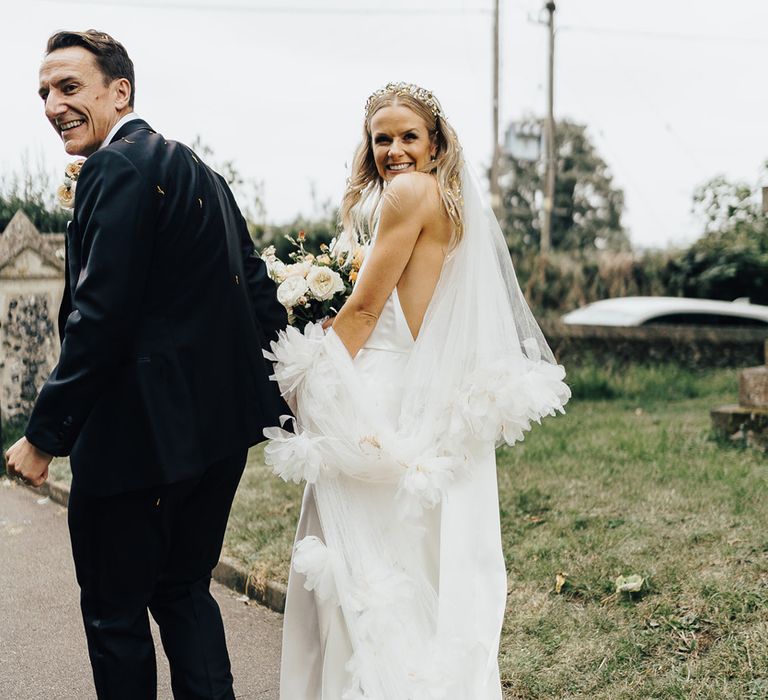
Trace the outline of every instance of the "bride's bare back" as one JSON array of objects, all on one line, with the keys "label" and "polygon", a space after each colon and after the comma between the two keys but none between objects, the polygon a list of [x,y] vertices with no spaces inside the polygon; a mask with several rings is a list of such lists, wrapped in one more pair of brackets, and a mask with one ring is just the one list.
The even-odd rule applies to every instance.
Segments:
[{"label": "bride's bare back", "polygon": [[369,253],[365,272],[333,324],[334,330],[354,358],[371,333],[388,298],[396,286],[403,311],[413,338],[417,337],[426,311],[437,284],[452,234],[452,225],[442,206],[436,181],[433,176],[419,172],[411,172],[393,177],[383,197],[381,216],[375,243]]},{"label": "bride's bare back", "polygon": [[426,311],[434,293],[451,240],[453,226],[442,205],[436,181],[432,175],[422,175],[428,182],[425,187],[425,218],[410,257],[397,284],[398,297],[411,333],[414,339],[418,336]]}]

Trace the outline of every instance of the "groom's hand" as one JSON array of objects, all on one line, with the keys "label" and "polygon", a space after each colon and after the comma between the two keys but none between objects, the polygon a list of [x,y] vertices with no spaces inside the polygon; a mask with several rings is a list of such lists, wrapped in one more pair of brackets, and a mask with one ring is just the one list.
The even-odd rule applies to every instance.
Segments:
[{"label": "groom's hand", "polygon": [[48,468],[53,457],[32,445],[24,436],[6,451],[5,455],[7,472],[9,476],[18,478],[36,487],[41,486],[48,477]]}]

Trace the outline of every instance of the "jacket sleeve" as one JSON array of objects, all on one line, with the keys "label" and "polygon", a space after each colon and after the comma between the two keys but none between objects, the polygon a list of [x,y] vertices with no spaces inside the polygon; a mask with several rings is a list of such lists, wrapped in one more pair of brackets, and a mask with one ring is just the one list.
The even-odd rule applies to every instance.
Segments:
[{"label": "jacket sleeve", "polygon": [[25,435],[33,445],[53,455],[68,455],[94,405],[116,374],[129,351],[131,334],[144,292],[153,249],[155,208],[152,189],[126,156],[112,149],[102,149],[88,158],[81,171],[77,186],[76,216],[81,237],[80,275],[74,286],[72,309],[66,320],[59,362],[42,388],[32,412]]},{"label": "jacket sleeve", "polygon": [[244,221],[241,227],[241,238],[243,254],[243,262],[254,313],[263,330],[268,345],[270,341],[277,340],[278,332],[286,327],[288,323],[287,312],[284,306],[277,301],[277,288],[275,282],[268,276],[266,263],[257,255]]}]

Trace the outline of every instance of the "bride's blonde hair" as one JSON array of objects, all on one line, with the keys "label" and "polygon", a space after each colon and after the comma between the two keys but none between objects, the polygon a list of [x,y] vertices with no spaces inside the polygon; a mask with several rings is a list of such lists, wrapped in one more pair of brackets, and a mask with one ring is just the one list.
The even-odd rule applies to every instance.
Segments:
[{"label": "bride's blonde hair", "polygon": [[355,152],[351,175],[348,180],[340,211],[340,221],[348,244],[365,240],[370,238],[384,186],[384,182],[377,170],[373,153],[370,124],[374,114],[382,108],[399,104],[408,108],[424,120],[430,136],[437,146],[435,157],[423,168],[423,172],[434,174],[443,206],[454,227],[453,245],[457,245],[463,231],[461,187],[462,150],[455,131],[447,121],[438,100],[428,90],[409,83],[390,83],[374,93],[367,99],[362,140]]}]

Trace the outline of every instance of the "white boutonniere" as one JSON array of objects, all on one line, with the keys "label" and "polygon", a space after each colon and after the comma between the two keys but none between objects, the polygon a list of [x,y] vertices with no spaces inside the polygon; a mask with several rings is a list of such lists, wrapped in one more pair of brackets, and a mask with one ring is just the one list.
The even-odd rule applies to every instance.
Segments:
[{"label": "white boutonniere", "polygon": [[76,186],[80,171],[85,159],[78,159],[68,164],[65,169],[64,181],[57,189],[57,198],[59,203],[63,208],[68,209],[74,208],[74,202]]}]

